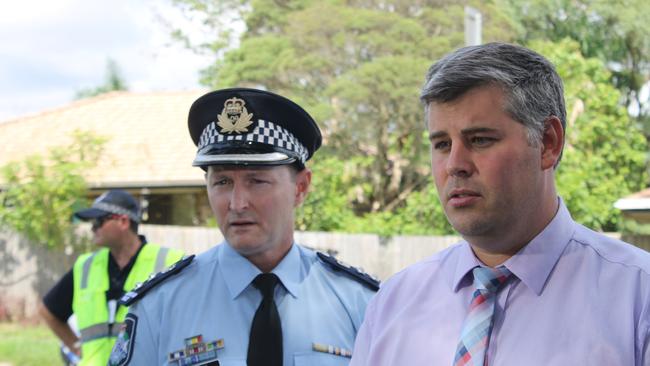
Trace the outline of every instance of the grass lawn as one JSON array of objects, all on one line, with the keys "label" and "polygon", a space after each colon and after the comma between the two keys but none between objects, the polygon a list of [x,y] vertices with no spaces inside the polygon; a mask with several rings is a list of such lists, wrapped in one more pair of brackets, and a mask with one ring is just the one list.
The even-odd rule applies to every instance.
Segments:
[{"label": "grass lawn", "polygon": [[61,365],[63,364],[59,355],[58,345],[59,343],[57,339],[49,329],[44,325],[29,325],[18,323],[0,323],[0,365],[27,366],[56,365]]}]

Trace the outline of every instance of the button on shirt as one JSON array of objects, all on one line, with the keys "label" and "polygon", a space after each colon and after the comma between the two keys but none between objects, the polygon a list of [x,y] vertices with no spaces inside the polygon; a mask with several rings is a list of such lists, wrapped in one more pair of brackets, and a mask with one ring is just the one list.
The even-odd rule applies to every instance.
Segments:
[{"label": "button on shirt", "polygon": [[[497,295],[492,332],[487,353],[487,364],[502,366],[517,365],[564,366],[569,365],[612,366],[619,365],[650,366],[650,253],[592,231],[574,222],[561,200],[558,212],[550,224],[522,250],[504,263],[514,276]],[[358,335],[351,366],[407,365],[412,366],[452,365],[459,338],[472,296],[472,269],[480,264],[467,242],[461,242],[397,274],[385,283],[368,307],[364,323]]]},{"label": "button on shirt", "polygon": [[[138,317],[130,365],[168,365],[168,354],[185,348],[185,339],[201,335],[204,342],[223,340],[223,348],[217,350],[220,366],[245,365],[250,331],[254,314],[262,298],[260,293],[252,284],[253,279],[262,272],[227,244],[221,244],[200,255],[182,272],[156,287],[141,300],[130,307],[130,312]],[[346,276],[335,272],[321,262],[313,251],[294,244],[290,251],[272,272],[278,276],[281,284],[276,285],[274,296],[282,322],[284,365],[348,365],[351,359],[337,355],[312,351],[312,344],[317,343],[352,350],[355,336],[362,322],[366,306],[374,292]]]}]

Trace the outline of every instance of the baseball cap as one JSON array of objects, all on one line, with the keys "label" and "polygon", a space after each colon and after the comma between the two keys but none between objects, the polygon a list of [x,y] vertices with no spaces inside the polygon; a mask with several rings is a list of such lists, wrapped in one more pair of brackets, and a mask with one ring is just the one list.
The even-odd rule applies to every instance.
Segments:
[{"label": "baseball cap", "polygon": [[139,204],[132,195],[122,190],[116,189],[114,190],[109,190],[98,197],[93,203],[90,208],[80,210],[74,213],[75,216],[83,220],[90,220],[110,214],[126,215],[133,221],[140,223],[140,213]]}]

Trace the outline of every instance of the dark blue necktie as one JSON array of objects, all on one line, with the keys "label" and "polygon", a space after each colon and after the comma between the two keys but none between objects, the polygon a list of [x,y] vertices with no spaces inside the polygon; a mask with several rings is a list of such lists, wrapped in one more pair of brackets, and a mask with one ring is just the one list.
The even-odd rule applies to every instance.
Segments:
[{"label": "dark blue necktie", "polygon": [[253,284],[261,293],[263,297],[261,302],[254,316],[251,328],[248,348],[247,363],[248,366],[282,366],[283,361],[282,336],[281,322],[274,298],[274,290],[276,285],[279,281],[278,277],[272,273],[264,273],[259,275],[253,280]]}]

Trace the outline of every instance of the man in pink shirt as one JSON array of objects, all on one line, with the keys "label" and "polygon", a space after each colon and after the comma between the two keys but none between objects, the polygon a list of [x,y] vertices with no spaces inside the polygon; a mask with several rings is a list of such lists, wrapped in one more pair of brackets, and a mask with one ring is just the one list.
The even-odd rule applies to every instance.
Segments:
[{"label": "man in pink shirt", "polygon": [[357,336],[351,366],[408,365],[482,365],[581,365],[650,365],[650,254],[628,244],[608,238],[573,221],[555,187],[555,169],[560,161],[564,144],[566,115],[562,83],[552,64],[542,56],[523,47],[500,43],[460,48],[434,64],[429,71],[421,95],[424,104],[431,146],[432,173],[447,219],[465,240],[402,271],[386,282],[367,308],[364,322]]}]

